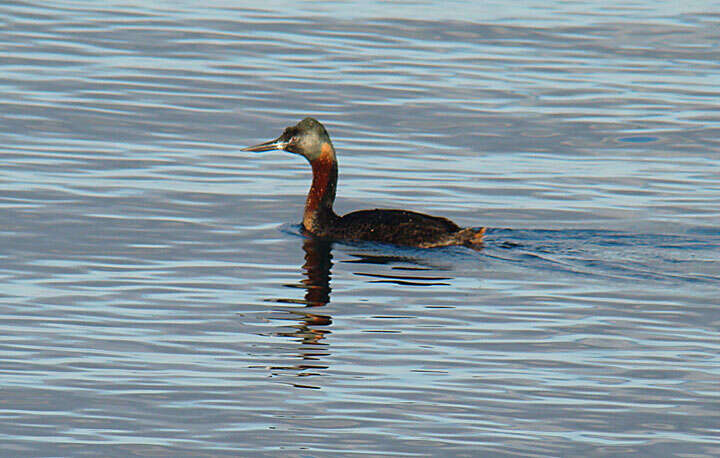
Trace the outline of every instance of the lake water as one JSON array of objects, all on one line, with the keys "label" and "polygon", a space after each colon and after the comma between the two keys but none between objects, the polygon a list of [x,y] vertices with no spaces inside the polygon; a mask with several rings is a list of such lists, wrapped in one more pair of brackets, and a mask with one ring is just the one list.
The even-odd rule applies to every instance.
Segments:
[{"label": "lake water", "polygon": [[[200,455],[321,456],[455,456],[720,455],[720,8],[710,2],[468,2],[175,2],[120,2],[65,1],[4,3],[0,7],[0,280],[0,440],[4,456],[196,456]],[[243,154],[239,148],[268,140],[309,114],[327,126],[339,155],[338,213],[367,208],[404,208],[449,217],[462,226],[488,226],[484,250],[459,247],[425,250],[370,244],[323,243],[302,237],[298,225],[310,179],[310,167],[299,157],[283,153]]]}]

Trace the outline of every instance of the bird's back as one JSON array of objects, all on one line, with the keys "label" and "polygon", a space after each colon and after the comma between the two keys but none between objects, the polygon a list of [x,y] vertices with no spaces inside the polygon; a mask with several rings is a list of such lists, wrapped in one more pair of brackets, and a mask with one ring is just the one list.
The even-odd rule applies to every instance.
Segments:
[{"label": "bird's back", "polygon": [[402,245],[423,247],[448,245],[449,238],[463,230],[449,219],[403,210],[375,209],[358,211],[348,214],[337,219],[329,230],[328,235],[333,238],[345,240],[357,240],[374,241]]}]

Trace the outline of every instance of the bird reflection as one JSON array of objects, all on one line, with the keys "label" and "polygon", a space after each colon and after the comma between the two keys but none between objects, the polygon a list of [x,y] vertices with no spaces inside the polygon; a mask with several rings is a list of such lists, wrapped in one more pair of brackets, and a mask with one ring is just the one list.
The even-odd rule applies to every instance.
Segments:
[{"label": "bird reflection", "polygon": [[[273,334],[288,338],[298,343],[293,353],[294,364],[286,366],[271,366],[272,371],[288,371],[299,377],[320,375],[320,371],[329,368],[326,362],[330,354],[327,339],[331,333],[332,317],[328,314],[318,313],[331,299],[332,242],[310,236],[303,240],[304,260],[302,270],[304,278],[297,283],[285,284],[286,287],[304,290],[303,298],[280,298],[272,299],[274,303],[294,305],[294,307],[285,307],[275,312],[273,319],[293,322]],[[453,278],[448,275],[437,275],[441,271],[446,273],[448,268],[437,265],[429,260],[417,257],[410,253],[399,253],[389,254],[368,252],[368,246],[358,252],[349,254],[353,259],[343,261],[358,267],[362,265],[380,267],[368,272],[355,271],[355,275],[367,278],[367,283],[388,283],[404,286],[423,287],[449,286]],[[292,382],[295,387],[318,389],[320,387]],[[282,372],[274,372],[275,376]]]},{"label": "bird reflection", "polygon": [[[304,300],[290,299],[283,299],[278,302],[304,304],[306,308],[324,307],[330,300],[330,284],[332,261],[331,242],[310,237],[304,240],[303,247],[305,254],[305,261],[302,267],[305,277],[299,285],[293,284],[284,285],[290,287],[301,287],[305,289]],[[278,333],[279,335],[296,338],[304,344],[317,344],[331,331],[317,328],[332,324],[331,316],[301,311],[293,310],[288,312],[299,318],[299,323],[292,327],[296,329],[291,332]]]},{"label": "bird reflection", "polygon": [[[328,346],[323,340],[332,332],[326,328],[333,323],[330,315],[309,312],[329,303],[331,290],[330,285],[332,258],[331,252],[332,246],[331,242],[310,237],[304,240],[303,247],[305,252],[304,263],[302,267],[304,277],[298,284],[287,284],[283,286],[294,288],[301,288],[305,290],[304,299],[274,299],[277,303],[305,305],[302,309],[293,308],[289,310],[283,310],[281,316],[276,315],[276,319],[290,320],[296,323],[284,328],[292,330],[277,332],[277,336],[288,337],[299,342],[297,357],[301,360],[291,366],[273,366],[272,370],[283,370],[298,371],[297,376],[305,377],[319,375],[318,370],[328,369],[327,365],[321,360],[329,355]],[[293,383],[294,387],[318,389],[320,387]]]}]

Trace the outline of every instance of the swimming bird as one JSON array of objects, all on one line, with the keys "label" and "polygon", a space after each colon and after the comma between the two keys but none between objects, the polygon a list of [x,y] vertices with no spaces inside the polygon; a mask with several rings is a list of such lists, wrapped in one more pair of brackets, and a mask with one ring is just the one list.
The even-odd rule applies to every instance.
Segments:
[{"label": "swimming bird", "polygon": [[338,175],[338,166],[335,149],[324,126],[314,118],[307,117],[294,126],[287,127],[279,137],[267,142],[245,148],[241,151],[258,152],[282,150],[305,157],[312,167],[313,179],[306,201],[302,224],[305,231],[317,237],[342,241],[369,241],[424,248],[458,245],[477,247],[481,246],[485,228],[462,228],[448,219],[405,210],[387,209],[362,210],[339,216],[333,211]]}]

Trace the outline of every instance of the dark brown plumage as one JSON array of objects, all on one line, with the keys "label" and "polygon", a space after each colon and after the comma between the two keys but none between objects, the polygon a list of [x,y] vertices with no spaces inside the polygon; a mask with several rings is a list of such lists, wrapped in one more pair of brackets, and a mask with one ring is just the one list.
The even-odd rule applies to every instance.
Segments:
[{"label": "dark brown plumage", "polygon": [[343,216],[336,215],[333,210],[338,173],[336,154],[330,138],[322,124],[312,118],[306,118],[295,126],[286,128],[282,135],[275,140],[243,149],[257,152],[273,150],[283,150],[302,155],[310,162],[313,172],[313,181],[306,202],[302,225],[306,231],[316,236],[336,240],[370,241],[425,248],[453,245],[481,246],[485,228],[461,228],[448,219],[405,210],[381,209],[356,211]]}]

